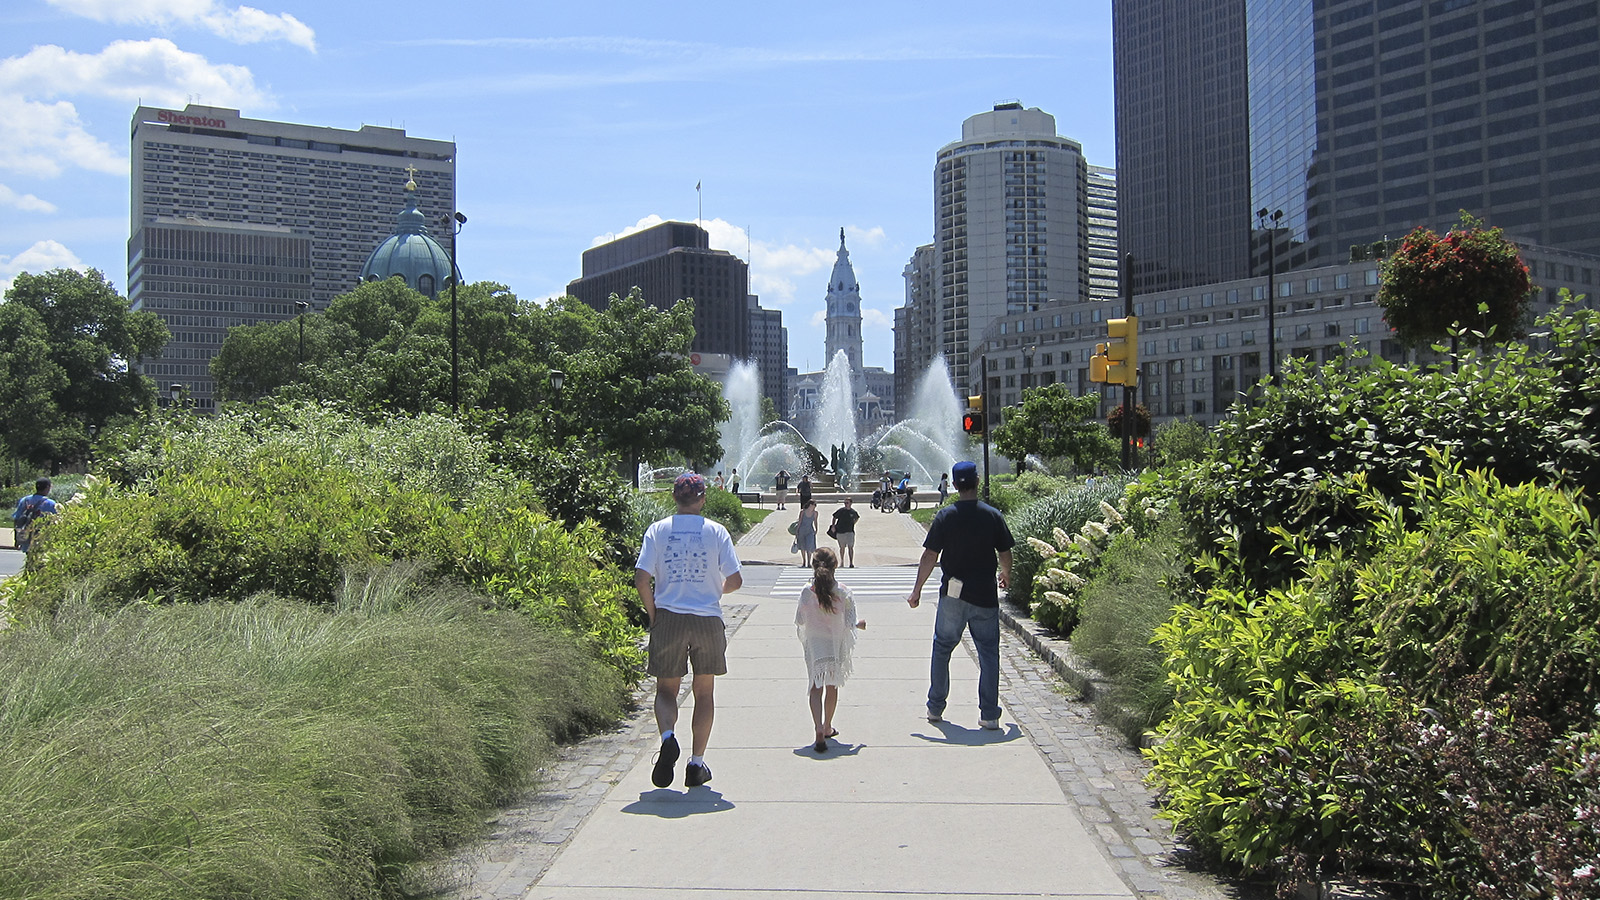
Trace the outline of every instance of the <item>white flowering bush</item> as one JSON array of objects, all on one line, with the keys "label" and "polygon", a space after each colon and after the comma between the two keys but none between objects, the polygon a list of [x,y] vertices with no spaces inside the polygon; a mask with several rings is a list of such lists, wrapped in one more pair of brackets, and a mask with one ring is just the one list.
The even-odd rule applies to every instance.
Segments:
[{"label": "white flowering bush", "polygon": [[1126,534],[1135,536],[1148,532],[1165,512],[1167,501],[1135,482],[1115,504],[1107,500],[1099,500],[1097,518],[1086,521],[1079,532],[1071,534],[1061,527],[1053,528],[1048,540],[1038,537],[1027,537],[1027,544],[1042,560],[1029,601],[1030,612],[1034,619],[1052,630],[1066,634],[1077,624],[1081,611],[1081,594],[1093,575],[1101,556],[1116,536]]}]

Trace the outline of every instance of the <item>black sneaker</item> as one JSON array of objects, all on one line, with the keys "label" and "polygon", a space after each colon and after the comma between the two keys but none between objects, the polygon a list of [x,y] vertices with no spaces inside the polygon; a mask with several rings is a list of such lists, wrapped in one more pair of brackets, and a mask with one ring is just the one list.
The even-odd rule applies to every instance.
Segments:
[{"label": "black sneaker", "polygon": [[680,755],[680,750],[675,736],[668,736],[663,739],[653,768],[652,781],[655,787],[662,788],[668,787],[672,783],[675,764]]},{"label": "black sneaker", "polygon": [[686,768],[685,777],[685,786],[692,787],[703,785],[711,780],[712,774],[708,766],[691,762]]}]

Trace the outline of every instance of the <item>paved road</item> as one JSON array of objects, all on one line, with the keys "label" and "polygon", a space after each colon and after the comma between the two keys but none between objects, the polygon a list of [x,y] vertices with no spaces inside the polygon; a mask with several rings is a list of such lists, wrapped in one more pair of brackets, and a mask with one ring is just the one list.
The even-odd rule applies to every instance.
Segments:
[{"label": "paved road", "polygon": [[[1009,635],[1003,643],[1002,731],[977,729],[976,664],[969,654],[955,654],[948,722],[932,726],[923,719],[934,603],[912,610],[904,603],[924,532],[906,516],[868,510],[861,517],[857,569],[839,571],[869,623],[858,644],[855,676],[841,691],[837,742],[822,756],[813,752],[803,664],[792,622],[795,598],[808,573],[795,566],[786,527],[798,508],[776,513],[741,541],[746,587],[725,599],[730,630],[729,675],[718,679],[716,724],[707,758],[715,778],[697,789],[682,786],[682,762],[673,786],[659,790],[650,784],[651,758],[658,738],[647,709],[618,731],[570,749],[547,775],[546,788],[496,822],[496,838],[458,862],[460,898],[734,900],[788,896],[861,900],[1021,896],[1078,900],[1143,897],[1214,899],[1225,896],[1213,882],[1171,867],[1172,837],[1153,821],[1138,756],[1095,724],[1088,708],[1067,698],[1052,672]],[[688,724],[693,700],[686,700],[680,721]]]}]

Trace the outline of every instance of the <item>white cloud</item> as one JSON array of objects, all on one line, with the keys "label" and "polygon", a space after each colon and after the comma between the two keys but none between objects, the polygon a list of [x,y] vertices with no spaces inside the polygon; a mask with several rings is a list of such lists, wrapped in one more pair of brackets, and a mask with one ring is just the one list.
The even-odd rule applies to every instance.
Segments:
[{"label": "white cloud", "polygon": [[894,326],[893,315],[878,309],[862,306],[863,331],[867,331],[874,327],[880,328],[891,332]]},{"label": "white cloud", "polygon": [[53,5],[66,11],[102,22],[170,27],[176,25],[202,28],[235,43],[258,43],[281,40],[315,52],[315,31],[288,13],[273,14],[248,6],[229,8],[213,0],[49,0]]},{"label": "white cloud", "polygon": [[71,250],[54,240],[42,240],[13,257],[0,256],[0,297],[9,290],[16,275],[22,272],[40,274],[57,268],[70,268],[86,272],[87,268]]},{"label": "white cloud", "polygon": [[28,212],[53,213],[57,211],[57,206],[32,194],[20,194],[4,184],[0,184],[0,206],[10,206]]},{"label": "white cloud", "polygon": [[0,168],[30,175],[52,177],[59,175],[69,166],[124,176],[128,170],[127,160],[109,146],[90,135],[79,118],[75,107],[69,102],[41,103],[24,100],[0,89],[0,120],[8,124],[0,135]]},{"label": "white cloud", "polygon": [[230,64],[213,64],[201,55],[181,50],[170,40],[157,38],[143,41],[115,41],[97,54],[76,53],[54,45],[36,46],[24,55],[0,60],[0,91],[41,99],[87,94],[126,102],[173,106],[194,102],[238,108],[271,106],[269,95],[256,86],[250,69]]}]

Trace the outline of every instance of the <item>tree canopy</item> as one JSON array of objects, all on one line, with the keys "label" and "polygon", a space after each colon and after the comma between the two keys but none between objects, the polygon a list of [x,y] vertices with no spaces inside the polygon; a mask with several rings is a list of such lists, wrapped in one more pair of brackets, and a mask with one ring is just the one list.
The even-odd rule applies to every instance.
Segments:
[{"label": "tree canopy", "polygon": [[[464,409],[498,411],[507,429],[544,440],[578,440],[590,448],[635,464],[647,451],[681,454],[692,459],[713,459],[720,455],[716,424],[729,415],[716,383],[694,372],[689,349],[694,338],[692,301],[682,301],[665,311],[648,306],[634,293],[599,311],[567,296],[542,305],[521,300],[503,285],[480,281],[458,289],[460,401]],[[431,299],[392,279],[366,283],[335,299],[326,311],[306,314],[299,320],[231,329],[212,368],[222,394],[231,401],[275,398],[324,400],[362,411],[424,412],[450,408],[450,296]],[[552,369],[566,373],[559,394],[549,379]]]},{"label": "tree canopy", "polygon": [[1021,461],[1031,454],[1044,458],[1067,458],[1081,471],[1115,458],[1117,451],[1104,426],[1097,421],[1099,398],[1093,394],[1074,396],[1064,383],[1023,390],[1021,407],[1007,410],[1004,423],[992,433],[994,445],[1000,454],[1014,461]]},{"label": "tree canopy", "polygon": [[1447,337],[1453,327],[1464,330],[1460,337],[1469,343],[1502,342],[1518,335],[1533,289],[1528,270],[1517,249],[1498,228],[1485,228],[1482,222],[1463,211],[1459,225],[1442,237],[1420,225],[1403,239],[1399,250],[1384,261],[1377,301],[1385,310],[1385,320],[1407,344],[1427,343]]},{"label": "tree canopy", "polygon": [[90,442],[89,429],[150,406],[156,396],[153,382],[132,369],[139,360],[157,355],[171,337],[166,327],[152,312],[133,311],[101,273],[59,269],[40,275],[18,274],[0,307],[0,416],[6,423],[3,441],[8,452],[34,465],[55,471],[61,463],[86,455]]}]

